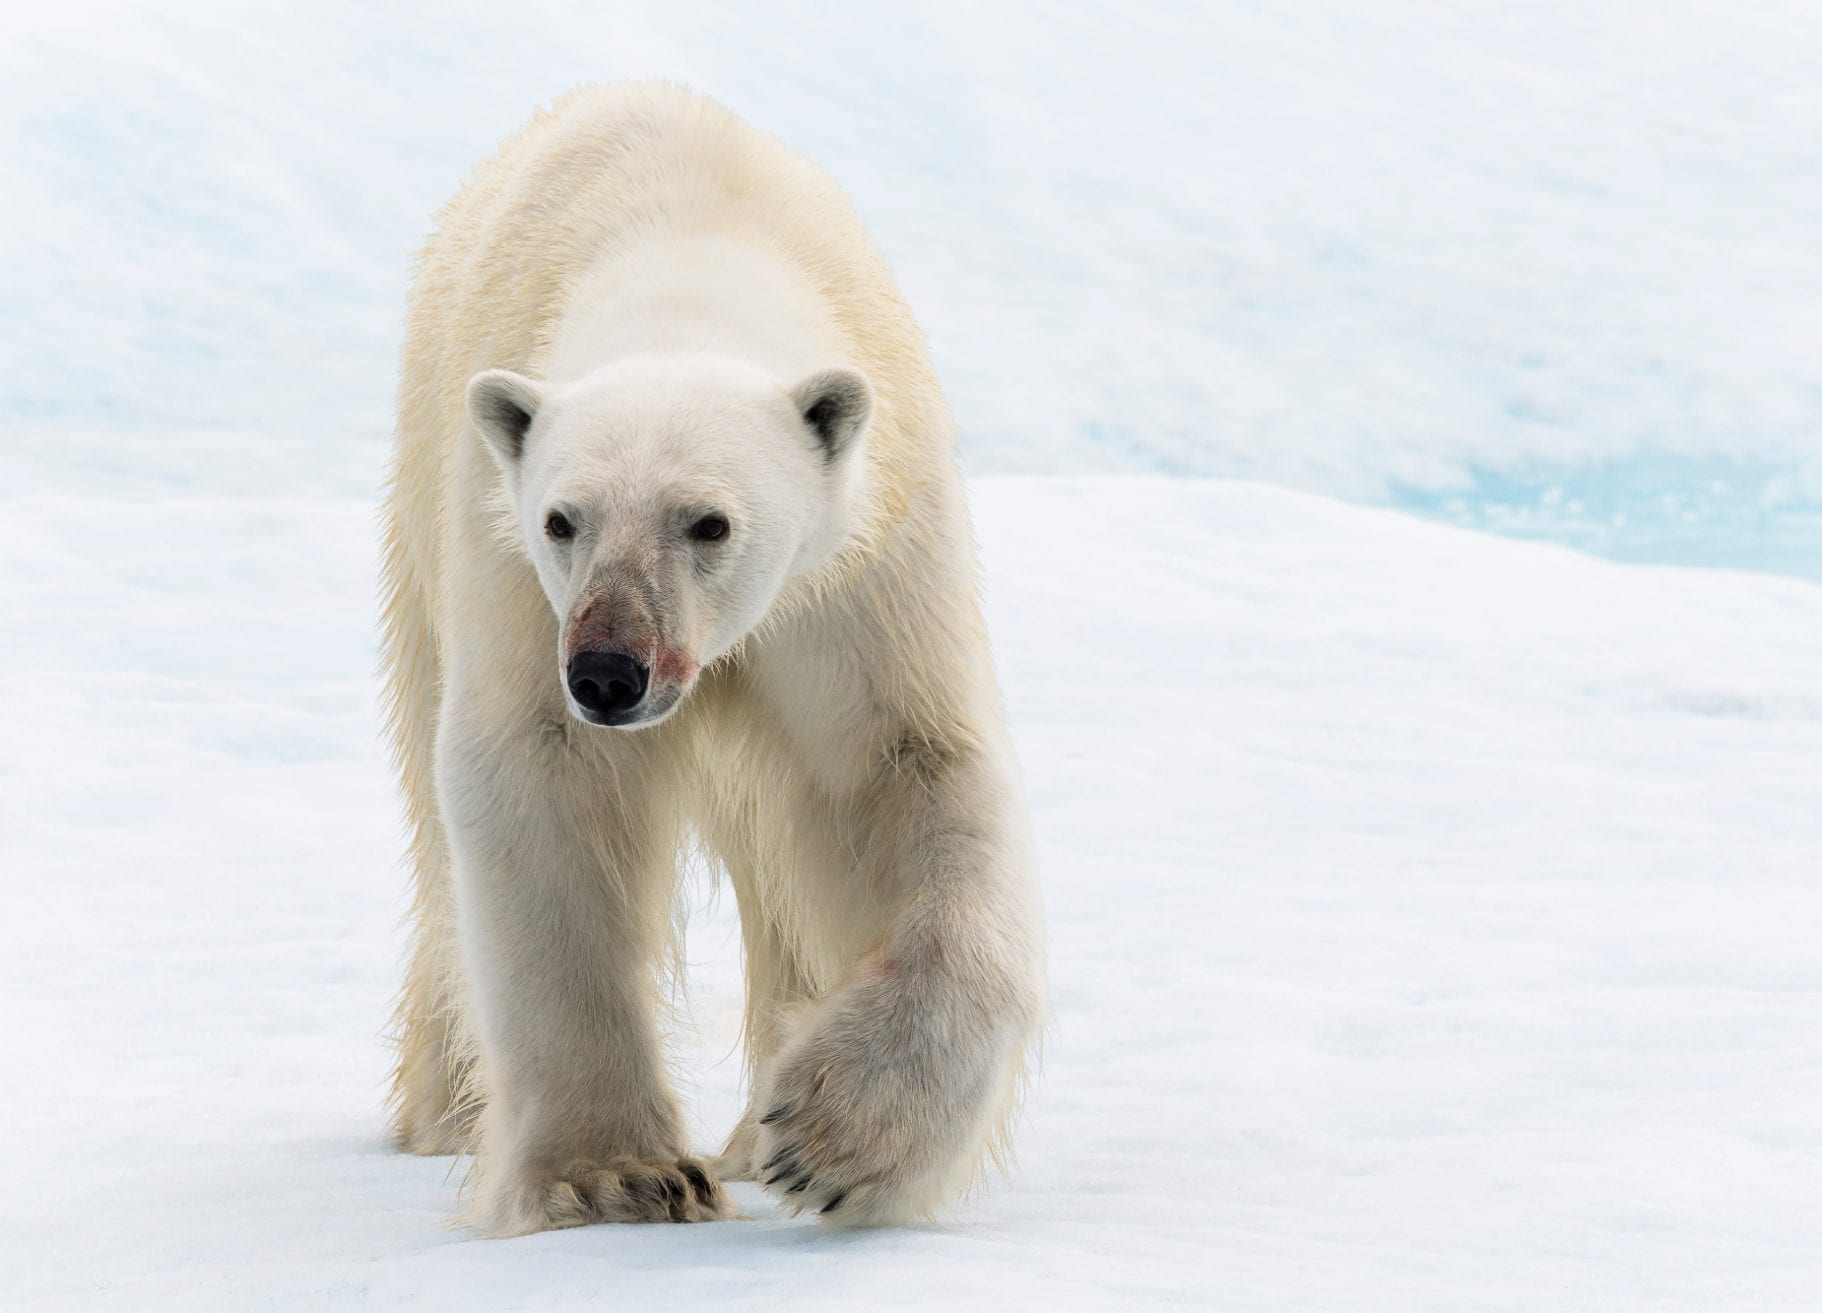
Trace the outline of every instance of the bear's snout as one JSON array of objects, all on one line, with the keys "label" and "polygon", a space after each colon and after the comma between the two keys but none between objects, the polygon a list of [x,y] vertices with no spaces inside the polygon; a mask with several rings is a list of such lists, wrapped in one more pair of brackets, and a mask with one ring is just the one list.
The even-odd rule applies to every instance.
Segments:
[{"label": "bear's snout", "polygon": [[649,669],[629,653],[616,649],[588,649],[573,654],[566,671],[569,693],[575,704],[591,722],[602,725],[626,724],[646,694],[649,680]]}]

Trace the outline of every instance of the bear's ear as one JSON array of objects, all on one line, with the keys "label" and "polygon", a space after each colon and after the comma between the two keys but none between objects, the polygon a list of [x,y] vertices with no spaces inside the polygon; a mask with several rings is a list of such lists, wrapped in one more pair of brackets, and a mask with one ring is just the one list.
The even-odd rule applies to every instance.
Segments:
[{"label": "bear's ear", "polygon": [[815,436],[826,461],[833,463],[853,448],[873,415],[873,396],[871,387],[865,376],[856,370],[838,367],[819,371],[805,379],[792,389],[792,396],[804,421]]},{"label": "bear's ear", "polygon": [[466,388],[467,409],[474,425],[504,470],[511,476],[523,454],[526,437],[543,399],[542,387],[532,380],[507,370],[493,369],[476,374]]}]

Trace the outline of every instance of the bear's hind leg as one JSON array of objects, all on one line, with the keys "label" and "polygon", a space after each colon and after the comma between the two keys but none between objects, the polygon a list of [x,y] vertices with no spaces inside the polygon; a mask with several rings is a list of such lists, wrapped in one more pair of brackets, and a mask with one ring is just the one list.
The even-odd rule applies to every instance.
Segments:
[{"label": "bear's hind leg", "polygon": [[439,850],[426,870],[420,871],[420,901],[414,910],[411,957],[395,1017],[397,1056],[391,1094],[393,1132],[398,1146],[408,1153],[431,1156],[462,1153],[471,1148],[479,1097],[473,1081],[473,1042],[465,1033],[459,982],[459,951],[455,940],[454,909],[446,854]]},{"label": "bear's hind leg", "polygon": [[[753,886],[734,877],[741,917],[746,989],[745,1012],[745,1052],[749,1076],[758,1072],[779,1048],[786,1014],[814,998],[816,991],[806,975],[798,953],[767,915]],[[756,1089],[750,1092],[747,1106],[714,1165],[725,1179],[757,1180],[760,1118],[765,1114]]]}]

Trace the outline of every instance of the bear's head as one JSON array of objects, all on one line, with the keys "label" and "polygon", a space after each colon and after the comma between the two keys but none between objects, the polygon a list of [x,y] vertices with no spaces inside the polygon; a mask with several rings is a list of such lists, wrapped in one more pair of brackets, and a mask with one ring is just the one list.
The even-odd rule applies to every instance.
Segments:
[{"label": "bear's head", "polygon": [[550,386],[505,370],[484,370],[467,385],[468,412],[500,468],[516,529],[558,620],[558,676],[572,714],[594,725],[634,728],[658,723],[678,705],[702,669],[758,626],[788,583],[831,557],[847,538],[865,464],[861,453],[874,402],[868,380],[852,368],[831,367],[785,383],[741,361],[706,357],[653,356],[616,361],[575,382]]}]

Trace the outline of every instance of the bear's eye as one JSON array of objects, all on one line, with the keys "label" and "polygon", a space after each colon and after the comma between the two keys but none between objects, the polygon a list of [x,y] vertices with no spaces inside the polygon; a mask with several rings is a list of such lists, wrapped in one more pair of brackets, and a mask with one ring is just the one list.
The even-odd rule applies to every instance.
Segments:
[{"label": "bear's eye", "polygon": [[551,538],[561,540],[571,538],[574,532],[573,527],[566,517],[559,512],[551,512],[547,518],[545,524],[546,531]]},{"label": "bear's eye", "polygon": [[717,541],[723,539],[729,532],[729,523],[724,517],[717,515],[708,515],[693,523],[689,531],[691,538],[698,541]]}]

